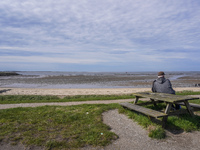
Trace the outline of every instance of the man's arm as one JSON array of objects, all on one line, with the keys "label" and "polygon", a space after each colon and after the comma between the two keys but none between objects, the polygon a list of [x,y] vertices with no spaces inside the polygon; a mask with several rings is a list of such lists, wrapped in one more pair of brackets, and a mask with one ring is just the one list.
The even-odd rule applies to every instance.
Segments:
[{"label": "man's arm", "polygon": [[156,81],[155,79],[152,84],[152,90],[151,88],[152,92],[156,92],[156,89],[154,84]]},{"label": "man's arm", "polygon": [[172,87],[172,85],[169,79],[167,79],[168,83],[168,87],[170,90],[170,94],[175,94],[175,91]]}]

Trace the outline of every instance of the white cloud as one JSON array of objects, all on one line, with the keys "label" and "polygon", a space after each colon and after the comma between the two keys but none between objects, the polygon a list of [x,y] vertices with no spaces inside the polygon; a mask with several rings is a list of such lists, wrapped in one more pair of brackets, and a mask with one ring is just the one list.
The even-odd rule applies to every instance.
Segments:
[{"label": "white cloud", "polygon": [[[175,0],[168,0],[164,1],[156,0],[129,0],[125,1],[115,0],[102,1],[98,0],[78,0],[74,1],[66,0],[60,0],[56,1],[50,0],[42,0],[44,1],[34,0],[29,1],[23,0],[14,1],[12,0],[0,1],[0,53],[6,50],[11,53],[1,56],[1,62],[6,61],[27,61],[34,63],[38,60],[34,53],[37,52],[42,54],[42,58],[45,63],[51,62],[58,63],[84,63],[88,64],[97,63],[123,63],[128,62],[137,63],[141,61],[150,62],[155,62],[170,59],[187,59],[196,58],[200,45],[199,41],[200,35],[200,15],[199,2],[191,0],[187,1]],[[24,56],[16,56],[11,54],[16,50],[20,53],[27,52],[32,52],[33,56],[28,59]],[[189,54],[186,53],[191,50],[195,51]],[[6,57],[12,57],[12,59],[5,60]],[[68,57],[67,61],[62,56]],[[55,59],[51,57],[55,54]],[[80,59],[80,54],[83,58]]]},{"label": "white cloud", "polygon": [[90,58],[92,59],[84,58],[86,59],[82,58],[69,58],[65,57],[67,58],[59,57],[48,57],[36,56],[38,57],[34,56],[25,56],[27,57],[19,56],[3,56],[5,57],[0,56],[0,62],[12,62],[10,61],[17,63],[21,62],[24,63],[35,63],[33,62],[40,63],[62,63],[79,64],[91,64],[98,63],[100,61],[100,62],[104,62],[104,60],[99,60],[94,59]]}]

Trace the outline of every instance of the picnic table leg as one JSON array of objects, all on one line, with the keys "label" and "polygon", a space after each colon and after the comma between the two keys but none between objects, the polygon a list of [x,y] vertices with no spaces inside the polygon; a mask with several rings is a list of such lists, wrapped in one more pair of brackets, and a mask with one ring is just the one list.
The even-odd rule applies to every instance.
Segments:
[{"label": "picnic table leg", "polygon": [[[166,114],[169,114],[170,111],[172,106],[172,103],[167,103],[167,105],[165,111]],[[163,116],[162,123],[162,127],[165,128],[168,117],[169,116],[165,116],[164,118]]]},{"label": "picnic table leg", "polygon": [[186,107],[189,113],[193,116],[194,116],[194,114],[188,102],[189,101],[184,101]]},{"label": "picnic table leg", "polygon": [[158,106],[157,105],[154,99],[150,98],[150,99],[152,102],[154,106]]},{"label": "picnic table leg", "polygon": [[136,101],[135,99],[134,104],[136,104],[138,102],[139,98],[140,97],[136,96]]}]

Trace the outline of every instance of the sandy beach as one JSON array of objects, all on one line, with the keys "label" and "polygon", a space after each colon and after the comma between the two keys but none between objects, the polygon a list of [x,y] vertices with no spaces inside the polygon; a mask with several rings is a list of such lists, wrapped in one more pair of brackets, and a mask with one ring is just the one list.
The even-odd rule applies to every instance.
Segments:
[{"label": "sandy beach", "polygon": [[[0,95],[49,95],[64,96],[83,95],[109,95],[116,94],[120,95],[125,94],[129,94],[137,92],[151,91],[151,88],[100,88],[82,89],[48,89],[30,88],[0,88]],[[182,91],[186,90],[193,91],[200,91],[200,87],[180,87],[178,88],[174,88],[176,92],[177,91]]]}]

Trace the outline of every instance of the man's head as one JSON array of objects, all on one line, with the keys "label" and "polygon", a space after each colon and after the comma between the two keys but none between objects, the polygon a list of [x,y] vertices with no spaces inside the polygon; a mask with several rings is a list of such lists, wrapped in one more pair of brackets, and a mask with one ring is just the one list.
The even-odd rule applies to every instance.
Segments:
[{"label": "man's head", "polygon": [[158,72],[158,77],[164,77],[165,73],[163,71],[159,71],[161,72]]}]

